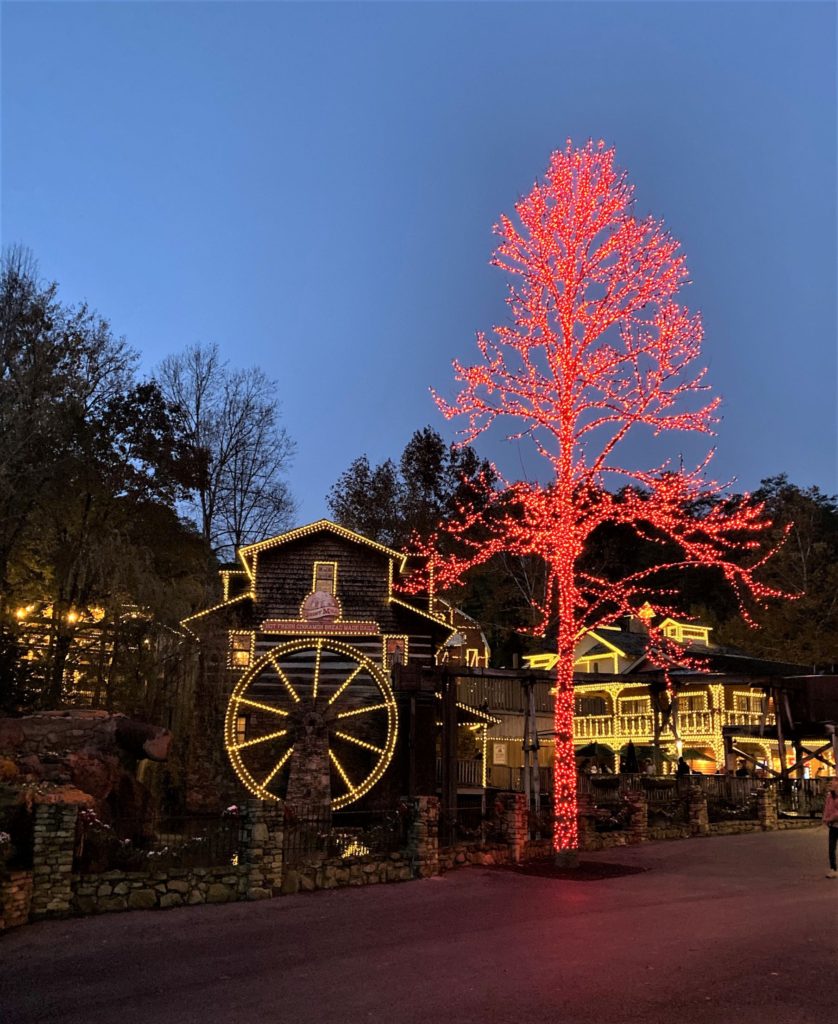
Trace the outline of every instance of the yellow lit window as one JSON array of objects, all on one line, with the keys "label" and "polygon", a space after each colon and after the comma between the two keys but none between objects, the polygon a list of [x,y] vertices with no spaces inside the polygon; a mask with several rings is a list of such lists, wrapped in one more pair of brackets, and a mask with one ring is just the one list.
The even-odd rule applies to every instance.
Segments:
[{"label": "yellow lit window", "polygon": [[244,669],[250,666],[252,655],[252,635],[249,633],[232,633],[230,639],[230,661],[231,667],[239,669]]},{"label": "yellow lit window", "polygon": [[607,707],[605,699],[601,697],[576,697],[576,714],[583,716],[603,716],[607,714]]},{"label": "yellow lit window", "polygon": [[620,701],[620,713],[624,715],[639,715],[648,714],[651,709],[649,698],[642,697],[636,698],[622,698]]},{"label": "yellow lit window", "polygon": [[761,713],[763,705],[763,697],[762,693],[751,694],[743,693],[735,693],[734,698],[735,711],[753,713]]},{"label": "yellow lit window", "polygon": [[314,583],[313,587],[314,591],[321,591],[336,595],[337,562],[315,562],[314,571]]},{"label": "yellow lit window", "polygon": [[406,664],[408,653],[408,637],[403,635],[387,635],[383,637],[383,659],[385,667],[390,668],[397,664]]}]

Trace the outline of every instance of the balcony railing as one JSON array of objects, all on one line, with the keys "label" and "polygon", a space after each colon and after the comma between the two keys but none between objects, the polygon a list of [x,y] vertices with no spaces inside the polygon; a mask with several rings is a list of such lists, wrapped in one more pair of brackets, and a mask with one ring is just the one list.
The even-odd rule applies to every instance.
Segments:
[{"label": "balcony railing", "polygon": [[[482,788],[483,784],[483,764],[482,760],[474,759],[467,760],[463,759],[458,759],[457,764],[457,780],[458,786]],[[437,781],[440,781],[442,776],[442,760],[437,757]]]},{"label": "balcony railing", "polygon": [[678,727],[681,734],[694,734],[705,735],[713,731],[713,712],[709,710],[703,710],[699,711],[679,711],[678,718]]},{"label": "balcony railing", "polygon": [[619,735],[642,736],[644,737],[653,735],[653,716],[650,714],[635,714],[631,715],[621,715],[617,716]]},{"label": "balcony railing", "polygon": [[575,739],[596,739],[606,737],[612,737],[614,733],[614,720],[612,716],[580,716],[575,719],[574,729]]},{"label": "balcony railing", "polygon": [[[723,713],[723,725],[727,726],[736,725],[748,725],[759,726],[762,717],[760,712],[750,711],[726,710]],[[776,719],[774,713],[768,713],[765,720],[767,725],[772,725],[776,724]]]},{"label": "balcony railing", "polygon": [[[621,714],[616,716],[606,715],[577,715],[574,722],[574,735],[576,740],[595,740],[623,736],[652,738],[654,730],[652,714]],[[725,710],[720,712],[707,709],[699,711],[680,711],[678,718],[679,733],[684,737],[697,736],[705,737],[713,733],[723,725],[759,725],[761,718],[760,712]],[[766,724],[772,725],[775,721],[774,714],[768,714]]]}]

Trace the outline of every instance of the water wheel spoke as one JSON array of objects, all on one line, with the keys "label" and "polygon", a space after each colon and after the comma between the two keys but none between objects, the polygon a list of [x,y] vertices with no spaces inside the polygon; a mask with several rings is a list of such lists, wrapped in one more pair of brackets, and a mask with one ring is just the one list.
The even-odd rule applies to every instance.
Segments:
[{"label": "water wheel spoke", "polygon": [[360,747],[374,752],[380,755],[384,753],[384,748],[360,739],[349,734],[340,731],[336,731],[335,736],[341,739],[356,745]]},{"label": "water wheel spoke", "polygon": [[260,737],[229,745],[231,750],[239,750],[250,747],[287,735],[287,730],[283,729],[265,735]]},{"label": "water wheel spoke", "polygon": [[350,674],[347,678],[335,692],[329,700],[328,705],[333,704],[353,681],[363,669],[363,664],[358,664],[354,670]]},{"label": "water wheel spoke", "polygon": [[337,718],[344,718],[363,714],[379,710],[387,710],[390,706],[389,702],[369,705],[358,708],[342,712],[337,715]]},{"label": "water wheel spoke", "polygon": [[316,700],[318,695],[322,649],[322,640],[317,641],[312,691],[312,698]]},{"label": "water wheel spoke", "polygon": [[299,704],[300,698],[287,676],[275,658],[271,654],[270,660],[275,669],[280,680],[283,684],[294,702]]},{"label": "water wheel spoke", "polygon": [[354,791],[354,787],[349,778],[345,770],[334,753],[333,750],[329,749],[329,757],[347,788],[350,793]]},{"label": "water wheel spoke", "polygon": [[275,706],[263,703],[247,698],[235,695],[232,699],[237,703],[282,716],[287,717],[289,712]]},{"label": "water wheel spoke", "polygon": [[261,786],[264,789],[274,778],[292,755],[294,749],[292,745],[279,760],[265,779],[262,781]]}]

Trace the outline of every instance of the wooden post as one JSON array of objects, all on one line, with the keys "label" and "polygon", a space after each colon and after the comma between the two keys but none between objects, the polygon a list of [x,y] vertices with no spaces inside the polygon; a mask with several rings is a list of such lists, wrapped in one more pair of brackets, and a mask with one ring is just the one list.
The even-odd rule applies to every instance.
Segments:
[{"label": "wooden post", "polygon": [[763,695],[761,701],[761,706],[759,727],[760,731],[759,734],[761,738],[764,734],[767,720],[769,697],[769,690],[766,686],[763,691]]},{"label": "wooden post", "polygon": [[532,778],[531,773],[530,732],[530,719],[531,707],[529,697],[529,677],[522,679],[524,706],[524,723],[522,743],[523,777],[523,789],[526,807],[529,809],[531,805],[531,784]]},{"label": "wooden post", "polygon": [[658,775],[661,771],[661,755],[660,744],[661,722],[660,695],[659,690],[653,690],[653,697],[651,702],[653,715],[653,750],[655,774]]},{"label": "wooden post", "polygon": [[457,689],[457,680],[446,668],[442,675],[443,698],[442,703],[442,778],[441,783],[442,811],[446,828],[456,815],[458,780],[457,747],[457,709],[456,705]]},{"label": "wooden post", "polygon": [[796,777],[803,780],[804,776],[803,750],[801,742],[799,738],[795,737],[792,742],[795,753],[795,765],[794,765]]},{"label": "wooden post", "polygon": [[535,681],[533,677],[527,677],[524,681],[526,703],[524,739],[525,785],[526,802],[528,810],[539,811],[540,799],[540,786],[538,756],[539,742],[537,730],[537,722],[535,710]]},{"label": "wooden post", "polygon": [[838,731],[834,725],[828,724],[826,728],[831,741],[833,761],[833,769],[834,773],[838,774]]},{"label": "wooden post", "polygon": [[677,690],[674,690],[671,702],[669,724],[672,732],[675,738],[676,742],[680,740],[679,727],[679,695]]},{"label": "wooden post", "polygon": [[723,742],[725,754],[725,774],[732,774],[733,754],[733,738],[725,733],[723,735]]},{"label": "wooden post", "polygon": [[784,785],[788,778],[787,761],[785,745],[785,736],[782,721],[782,707],[780,699],[781,691],[777,688],[772,690],[773,696],[778,742],[778,752],[781,764],[781,769],[780,774]]}]

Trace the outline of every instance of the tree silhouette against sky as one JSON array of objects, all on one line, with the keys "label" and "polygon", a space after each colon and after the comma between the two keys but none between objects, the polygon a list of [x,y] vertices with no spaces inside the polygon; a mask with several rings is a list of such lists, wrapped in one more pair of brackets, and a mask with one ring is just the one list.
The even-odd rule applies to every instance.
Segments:
[{"label": "tree silhouette against sky", "polygon": [[[701,319],[674,300],[689,275],[678,243],[653,216],[637,217],[627,175],[615,167],[615,151],[599,141],[575,149],[569,140],[564,150],[553,153],[546,175],[515,207],[516,220],[503,216],[494,230],[501,240],[491,262],[512,276],[508,298],[510,321],[476,337],[481,360],[473,364],[453,363],[460,390],[451,403],[434,394],[445,418],[467,417],[463,438],[467,444],[501,421],[509,439],[528,440],[547,464],[546,482],[487,483],[490,500],[477,510],[464,506],[439,531],[457,537],[457,555],[432,558],[436,589],[456,585],[470,568],[502,551],[542,557],[548,569],[542,627],[551,617],[558,620],[554,775],[555,851],[571,856],[578,847],[576,777],[573,737],[573,654],[580,634],[650,604],[658,618],[678,610],[672,587],[673,571],[697,566],[714,572],[731,587],[743,611],[781,594],[757,580],[755,573],[771,554],[760,536],[771,525],[760,504],[745,497],[726,499],[724,488],[704,475],[713,452],[691,469],[680,459],[637,469],[624,443],[630,434],[657,437],[670,431],[712,434],[720,399],[708,396],[704,370],[695,366],[702,342]],[[628,528],[639,543],[660,545],[663,561],[615,579],[584,570],[582,555],[595,530],[608,526]],[[662,665],[674,654],[651,624],[649,654]]]}]

